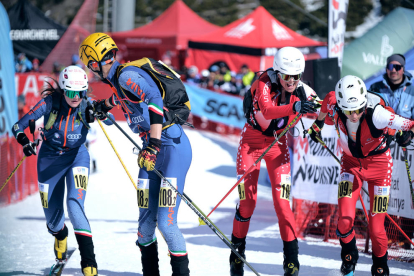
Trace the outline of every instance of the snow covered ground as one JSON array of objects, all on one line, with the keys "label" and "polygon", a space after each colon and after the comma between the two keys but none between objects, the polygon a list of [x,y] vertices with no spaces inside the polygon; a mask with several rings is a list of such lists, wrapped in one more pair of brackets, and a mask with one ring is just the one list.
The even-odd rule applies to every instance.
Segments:
[{"label": "snow covered ground", "polygon": [[[86,204],[86,213],[91,224],[96,255],[100,275],[120,276],[142,275],[142,270],[139,250],[136,245],[138,211],[134,187],[127,176],[102,131],[98,129],[98,140],[91,149],[97,157],[98,172],[90,176]],[[23,275],[46,275],[54,262],[53,245],[53,238],[47,231],[38,193],[16,204],[0,208],[0,275],[8,276]],[[186,130],[193,147],[193,161],[187,177],[185,192],[205,213],[209,212],[236,182],[235,163],[237,148],[237,139],[191,130]],[[277,221],[271,200],[271,189],[265,182],[265,174],[262,172],[259,182],[259,200],[252,219],[247,241],[247,259],[261,275],[283,275],[283,244],[280,237]],[[185,237],[189,254],[191,275],[195,276],[210,275],[229,275],[228,259],[231,252],[220,239],[206,226],[198,226],[198,218],[185,203],[181,203],[179,218],[179,225]],[[300,275],[339,275],[340,259],[340,247],[330,244],[307,240],[299,242]],[[132,176],[135,181],[138,173],[136,155],[132,155],[132,145],[114,126],[105,128]],[[218,227],[230,238],[234,214],[238,193],[235,189],[211,217]],[[167,246],[158,233],[159,241],[159,254],[161,275],[171,275]],[[414,275],[414,264],[389,261],[392,275]],[[65,270],[65,275],[81,275],[79,250],[75,250]],[[361,253],[357,270],[357,276],[370,276],[371,256]],[[72,225],[67,218],[66,222],[69,229],[69,247],[77,247]],[[245,275],[254,275],[247,267]],[[125,130],[132,135],[126,125],[121,123]]]}]

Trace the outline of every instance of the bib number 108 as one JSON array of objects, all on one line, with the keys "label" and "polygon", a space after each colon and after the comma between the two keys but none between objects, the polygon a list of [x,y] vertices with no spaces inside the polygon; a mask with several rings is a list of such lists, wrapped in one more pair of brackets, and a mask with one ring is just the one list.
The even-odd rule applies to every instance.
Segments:
[{"label": "bib number 108", "polygon": [[[176,206],[177,194],[170,186],[166,181],[162,181],[160,189],[159,198],[159,207],[174,207]],[[177,189],[177,179],[175,178],[167,178],[170,183]]]}]

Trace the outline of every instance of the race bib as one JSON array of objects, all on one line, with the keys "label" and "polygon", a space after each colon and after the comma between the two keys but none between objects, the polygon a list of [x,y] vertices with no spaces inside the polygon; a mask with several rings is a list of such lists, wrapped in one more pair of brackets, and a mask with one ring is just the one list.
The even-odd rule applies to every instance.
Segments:
[{"label": "race bib", "polygon": [[[239,198],[240,200],[244,200],[246,199],[245,190],[244,179],[238,184],[238,188]],[[242,176],[244,175],[237,175],[237,182]]]},{"label": "race bib", "polygon": [[[176,205],[177,194],[170,186],[166,181],[162,180],[160,189],[159,198],[159,207],[175,207]],[[175,178],[165,178],[174,186],[177,190],[177,179]]]},{"label": "race bib", "polygon": [[390,187],[388,186],[374,186],[374,195],[373,208],[372,213],[386,213],[388,208],[389,197],[390,191]]},{"label": "race bib", "polygon": [[354,179],[354,175],[347,173],[342,173],[341,176],[341,180],[338,185],[338,199],[345,197],[352,198],[353,183]]},{"label": "race bib", "polygon": [[281,174],[281,189],[280,198],[283,199],[284,199],[289,201],[291,188],[291,176],[288,174]]},{"label": "race bib", "polygon": [[71,170],[73,170],[74,179],[76,190],[81,189],[86,191],[87,190],[88,180],[88,168],[84,167],[75,167]]},{"label": "race bib", "polygon": [[39,181],[38,185],[40,194],[41,201],[43,208],[48,208],[48,196],[49,184],[40,183]]},{"label": "race bib", "polygon": [[148,208],[149,198],[149,179],[138,179],[137,192],[137,197],[138,207],[141,208]]}]

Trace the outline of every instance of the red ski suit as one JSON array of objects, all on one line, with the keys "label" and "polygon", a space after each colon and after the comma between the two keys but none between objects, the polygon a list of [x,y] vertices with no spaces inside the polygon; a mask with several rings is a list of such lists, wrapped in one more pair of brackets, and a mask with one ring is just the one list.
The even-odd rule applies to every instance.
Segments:
[{"label": "red ski suit", "polygon": [[[340,182],[338,186],[338,200],[339,214],[338,229],[341,235],[342,242],[349,243],[355,235],[353,228],[355,215],[355,207],[363,182],[367,180],[370,201],[369,224],[369,229],[373,253],[376,257],[381,257],[386,254],[388,242],[384,226],[384,222],[388,206],[393,165],[393,161],[386,140],[386,135],[390,129],[410,130],[414,125],[414,121],[399,116],[393,113],[392,109],[385,106],[384,102],[378,95],[368,93],[367,108],[359,121],[358,130],[354,133],[355,142],[348,136],[347,117],[340,111],[334,112],[336,103],[335,92],[331,91],[325,98],[320,112],[334,114],[334,123],[340,135],[340,143],[344,152],[341,161],[341,169]],[[332,120],[326,120],[326,124],[332,124]]]},{"label": "red ski suit", "polygon": [[[264,134],[247,123],[244,126],[240,140],[237,157],[237,172],[238,178],[243,175],[275,139],[275,138],[294,118],[297,114],[293,110],[293,104],[300,99],[293,94],[286,92],[286,101],[284,105],[280,105],[281,93],[275,88],[272,89],[272,85],[267,73],[263,73],[260,78],[253,83],[252,88],[255,93],[253,100],[253,111],[255,119],[262,129],[267,131],[271,136]],[[290,158],[288,149],[286,136],[283,136],[269,151],[264,157],[271,184],[274,207],[278,217],[281,236],[284,241],[291,241],[296,239],[295,226],[295,220],[289,202],[290,189],[291,185],[290,164]],[[260,162],[246,177],[239,185],[240,204],[233,223],[233,235],[238,238],[245,238],[249,229],[250,219],[256,206],[257,196],[258,180],[260,168]],[[298,86],[303,85],[307,98],[312,99],[311,95],[316,95],[312,89],[300,82]]]}]

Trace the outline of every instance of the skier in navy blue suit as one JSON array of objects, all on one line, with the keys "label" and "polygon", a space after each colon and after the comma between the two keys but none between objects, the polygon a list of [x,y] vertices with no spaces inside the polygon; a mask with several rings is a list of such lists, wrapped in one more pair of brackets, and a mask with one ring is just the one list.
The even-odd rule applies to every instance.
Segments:
[{"label": "skier in navy blue suit", "polygon": [[[177,217],[180,199],[166,183],[162,183],[160,179],[153,170],[156,169],[183,193],[185,178],[192,159],[192,152],[190,143],[181,125],[173,122],[166,124],[167,109],[164,105],[160,89],[148,73],[139,66],[137,61],[126,64],[121,64],[114,59],[118,49],[112,38],[103,33],[94,33],[87,37],[80,46],[79,55],[84,64],[106,83],[110,85],[114,93],[110,98],[95,103],[95,110],[106,112],[116,105],[120,105],[131,130],[142,138],[143,148],[138,157],[138,164],[141,168],[138,178],[138,205],[140,209],[137,245],[140,249],[144,276],[159,276],[157,242],[155,231],[157,224],[168,245],[171,261],[173,276],[189,276],[188,257],[184,238],[177,224]],[[172,72],[163,66],[165,71]]]},{"label": "skier in navy blue suit", "polygon": [[[94,110],[90,100],[85,98],[88,88],[88,80],[85,71],[76,66],[69,66],[60,73],[59,84],[56,89],[49,83],[49,87],[42,92],[42,99],[24,116],[13,126],[12,131],[17,140],[23,147],[25,156],[36,155],[36,145],[28,139],[24,131],[28,126],[30,120],[37,120],[43,116],[45,124],[41,134],[43,142],[38,155],[37,166],[39,189],[41,201],[46,218],[48,231],[55,237],[54,250],[57,262],[50,271],[50,275],[55,275],[66,261],[68,229],[64,222],[65,218],[63,204],[66,179],[68,213],[73,226],[81,257],[81,267],[84,275],[97,275],[97,265],[94,252],[91,229],[84,210],[84,203],[89,182],[90,156],[84,144],[88,133],[89,124],[95,120],[90,110]],[[107,124],[113,124],[107,119],[103,122]]]}]

